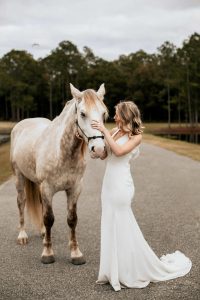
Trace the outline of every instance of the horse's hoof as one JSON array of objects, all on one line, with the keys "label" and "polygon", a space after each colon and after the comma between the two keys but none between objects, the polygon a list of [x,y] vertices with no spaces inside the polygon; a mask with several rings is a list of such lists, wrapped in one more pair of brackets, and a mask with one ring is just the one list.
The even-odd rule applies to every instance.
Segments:
[{"label": "horse's hoof", "polygon": [[17,240],[17,243],[20,245],[26,245],[28,242],[28,236],[25,230],[20,230]]},{"label": "horse's hoof", "polygon": [[28,238],[19,238],[18,237],[17,242],[19,245],[24,245],[28,244]]},{"label": "horse's hoof", "polygon": [[42,256],[41,258],[41,262],[44,264],[50,264],[55,262],[55,257],[52,255],[48,256]]},{"label": "horse's hoof", "polygon": [[71,258],[71,263],[75,265],[81,265],[86,263],[86,261],[84,257],[85,256],[80,256],[82,257],[77,257]]}]

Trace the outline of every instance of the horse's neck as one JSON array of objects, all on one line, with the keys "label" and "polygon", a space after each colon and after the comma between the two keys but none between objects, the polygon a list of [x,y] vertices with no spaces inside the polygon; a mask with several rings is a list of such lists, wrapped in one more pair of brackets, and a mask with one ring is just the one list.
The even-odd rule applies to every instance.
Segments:
[{"label": "horse's neck", "polygon": [[55,126],[57,126],[57,138],[56,136],[57,141],[56,143],[58,148],[57,149],[57,153],[59,153],[59,156],[62,160],[67,158],[68,159],[75,158],[75,157],[80,155],[83,142],[83,141],[77,138],[76,135],[77,130],[76,123],[75,101],[72,100],[71,103],[66,105],[61,113],[55,120]]}]

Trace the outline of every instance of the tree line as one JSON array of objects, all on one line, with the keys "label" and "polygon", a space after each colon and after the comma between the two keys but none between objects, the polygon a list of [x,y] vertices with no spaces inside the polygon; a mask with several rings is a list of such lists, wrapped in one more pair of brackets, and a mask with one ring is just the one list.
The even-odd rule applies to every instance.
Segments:
[{"label": "tree line", "polygon": [[40,116],[52,119],[60,113],[66,102],[72,98],[69,87],[70,82],[82,91],[88,88],[98,89],[99,85],[104,82],[107,91],[105,102],[112,118],[114,111],[114,106],[121,100],[132,100],[139,106],[144,122],[161,121],[168,122],[169,126],[171,122],[187,123],[193,126],[197,125],[199,120],[200,100],[200,36],[197,32],[184,41],[180,48],[167,41],[160,46],[155,54],[149,54],[142,50],[126,55],[122,55],[116,60],[108,61],[95,55],[91,49],[85,46],[81,52],[71,41],[63,41],[44,58],[34,59],[32,55],[26,51],[12,50],[3,56],[0,60],[0,119],[18,121],[24,118]]}]

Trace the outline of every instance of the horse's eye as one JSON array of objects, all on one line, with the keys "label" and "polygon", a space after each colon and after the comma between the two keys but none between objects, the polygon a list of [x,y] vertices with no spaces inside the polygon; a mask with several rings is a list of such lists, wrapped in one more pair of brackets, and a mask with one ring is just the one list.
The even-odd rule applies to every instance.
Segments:
[{"label": "horse's eye", "polygon": [[80,113],[80,114],[82,118],[85,118],[86,116],[87,115],[83,112]]},{"label": "horse's eye", "polygon": [[106,113],[103,113],[103,120],[105,123],[106,119]]}]

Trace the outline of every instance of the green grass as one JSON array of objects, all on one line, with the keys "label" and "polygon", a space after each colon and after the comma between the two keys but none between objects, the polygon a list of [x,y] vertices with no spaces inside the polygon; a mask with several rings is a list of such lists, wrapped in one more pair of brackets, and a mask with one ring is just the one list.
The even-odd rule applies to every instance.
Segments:
[{"label": "green grass", "polygon": [[[10,162],[10,142],[0,145],[0,184],[6,181],[12,174],[12,172]],[[9,134],[16,123],[12,122],[9,122],[5,121],[7,122],[0,122],[0,134]]]},{"label": "green grass", "polygon": [[144,133],[143,136],[143,141],[163,148],[174,152],[178,154],[186,156],[193,159],[194,160],[200,161],[200,145],[177,140],[161,137],[156,136],[152,134]]},{"label": "green grass", "polygon": [[16,123],[14,122],[13,122],[4,121],[0,122],[0,134],[10,134],[10,133],[12,129]]},{"label": "green grass", "polygon": [[7,180],[12,174],[12,172],[10,162],[9,156],[10,154],[10,143],[6,143],[2,145],[0,145],[0,184]]},{"label": "green grass", "polygon": [[[146,123],[144,124],[145,130],[144,128],[145,133],[153,133],[158,130],[161,129],[168,129],[169,127],[168,128],[168,123]],[[174,128],[188,128],[189,130],[190,126],[191,125],[184,123],[180,123],[182,124],[176,123],[172,123],[171,122],[170,127],[173,131]],[[200,124],[198,124],[198,128],[200,125]]]},{"label": "green grass", "polygon": [[[160,123],[144,123],[145,131],[148,132],[152,132],[152,131],[157,129],[160,128],[168,128],[168,123],[164,123],[162,122]],[[180,125],[177,123],[171,123],[170,127],[172,128],[177,127]],[[181,126],[185,126],[185,124],[181,124]]]}]

